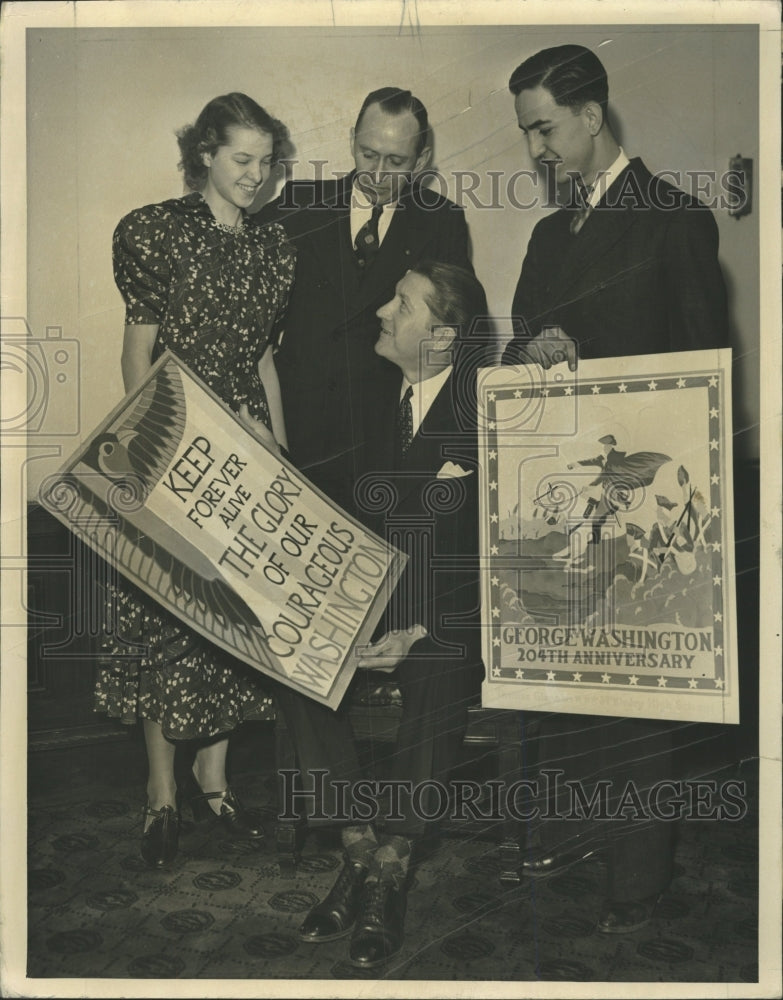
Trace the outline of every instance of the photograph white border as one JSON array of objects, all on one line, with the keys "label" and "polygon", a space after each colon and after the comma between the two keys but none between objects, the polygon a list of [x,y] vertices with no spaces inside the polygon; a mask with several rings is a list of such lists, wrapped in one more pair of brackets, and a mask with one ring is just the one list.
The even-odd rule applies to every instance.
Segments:
[{"label": "photograph white border", "polygon": [[[780,499],[781,495],[780,418],[781,339],[780,334],[780,12],[778,2],[690,0],[684,3],[548,0],[512,0],[453,2],[362,0],[251,0],[210,4],[175,0],[76,3],[4,3],[0,39],[2,49],[0,175],[2,181],[1,316],[27,316],[25,29],[29,27],[99,28],[240,25],[397,26],[406,31],[437,24],[540,24],[645,23],[686,24],[755,23],[761,25],[760,145],[757,210],[763,222],[760,262],[761,304],[761,468],[762,488],[761,605],[760,614],[762,691],[760,725],[760,853],[763,877],[760,886],[759,984],[693,983],[455,983],[375,982],[371,984],[264,980],[259,991],[259,982],[118,980],[26,979],[26,813],[26,645],[24,628],[19,627],[19,587],[2,588],[2,677],[0,681],[0,792],[0,897],[2,908],[1,989],[6,996],[119,997],[167,995],[173,997],[305,996],[337,997],[353,991],[375,996],[620,997],[635,996],[760,997],[779,995],[781,980],[781,844]],[[3,441],[2,517],[4,569],[15,568],[22,521],[20,481],[24,449]],[[2,408],[15,405],[6,397]]]}]

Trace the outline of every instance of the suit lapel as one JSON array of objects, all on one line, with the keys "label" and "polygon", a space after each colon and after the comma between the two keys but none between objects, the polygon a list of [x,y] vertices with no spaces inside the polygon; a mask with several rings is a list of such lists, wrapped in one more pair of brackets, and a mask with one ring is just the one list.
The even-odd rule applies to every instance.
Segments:
[{"label": "suit lapel", "polygon": [[363,302],[375,302],[380,295],[391,294],[395,282],[401,278],[413,261],[421,258],[421,251],[430,238],[431,230],[430,220],[409,193],[396,209],[377,256],[360,283]]},{"label": "suit lapel", "polygon": [[312,245],[319,262],[319,268],[325,279],[331,283],[346,308],[356,312],[360,311],[359,298],[359,282],[355,260],[352,250],[350,230],[350,200],[352,174],[337,181],[333,196],[325,197],[323,202],[327,207],[312,209]]},{"label": "suit lapel", "polygon": [[379,422],[379,433],[376,438],[376,453],[373,457],[373,462],[376,467],[390,473],[395,471],[395,458],[397,427],[397,418],[399,410],[399,385],[395,379],[395,387],[394,392],[390,393],[387,400],[381,400],[379,408],[383,415]]},{"label": "suit lapel", "polygon": [[[569,213],[565,212],[562,220],[566,250],[562,256],[557,275],[551,285],[551,296],[553,301],[565,301],[569,290],[577,283],[585,271],[597,260],[601,260],[611,248],[625,237],[627,231],[637,220],[633,208],[629,206],[607,207],[605,194],[601,202],[591,213],[584,224],[580,233],[573,235],[568,231]],[[640,188],[644,190],[644,167],[641,172],[630,165],[618,177],[616,183],[621,185],[629,172],[633,172]]]},{"label": "suit lapel", "polygon": [[385,296],[392,297],[394,284],[405,272],[413,261],[421,258],[432,231],[431,220],[426,211],[416,203],[414,195],[409,191],[395,211],[376,258],[363,276],[357,266],[351,237],[350,204],[354,172],[337,182],[334,203],[327,209],[318,209],[324,216],[324,231],[316,242],[323,272],[345,303],[347,315],[355,315]]},{"label": "suit lapel", "polygon": [[322,273],[331,283],[340,299],[345,305],[346,318],[356,315],[385,295],[391,297],[394,284],[405,271],[416,250],[427,238],[426,218],[422,221],[422,213],[409,197],[395,211],[376,258],[363,275],[357,265],[351,234],[350,207],[354,172],[338,181],[334,201],[329,208],[317,210],[324,215],[323,227],[316,242]]},{"label": "suit lapel", "polygon": [[[428,474],[434,478],[446,459],[443,454],[444,437],[456,434],[456,423],[453,411],[452,392],[453,372],[440,390],[413,439],[410,446],[399,467],[398,487],[401,498],[410,493],[413,488],[421,488],[421,474]],[[406,475],[410,473],[418,473],[414,476]]]},{"label": "suit lapel", "polygon": [[351,236],[350,210],[345,210],[340,213],[336,227],[336,244],[334,248],[334,257],[331,265],[333,269],[337,267],[336,275],[338,292],[345,298],[346,312],[357,313],[364,307],[359,270],[353,248]]}]

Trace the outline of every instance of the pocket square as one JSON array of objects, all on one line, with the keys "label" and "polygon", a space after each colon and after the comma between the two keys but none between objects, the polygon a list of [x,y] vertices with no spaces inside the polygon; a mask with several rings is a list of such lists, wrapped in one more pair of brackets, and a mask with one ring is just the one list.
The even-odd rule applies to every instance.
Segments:
[{"label": "pocket square", "polygon": [[472,474],[473,470],[465,470],[459,465],[449,461],[445,463],[437,473],[436,478],[448,478],[463,477]]}]

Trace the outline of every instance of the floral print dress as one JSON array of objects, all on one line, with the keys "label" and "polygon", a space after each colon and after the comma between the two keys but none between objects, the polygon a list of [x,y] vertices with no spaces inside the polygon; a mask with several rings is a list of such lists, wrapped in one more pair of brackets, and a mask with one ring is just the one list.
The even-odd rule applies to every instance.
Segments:
[{"label": "floral print dress", "polygon": [[[269,411],[257,364],[279,325],[293,280],[295,255],[279,223],[261,227],[245,221],[240,230],[230,231],[218,224],[200,193],[134,210],[120,221],[113,238],[114,276],[126,305],[126,325],[156,324],[159,328],[153,351],[153,361],[169,348],[234,410],[246,402],[250,414],[270,425]],[[166,737],[173,739],[207,738],[233,730],[243,719],[271,717],[272,706],[261,674],[207,641],[122,577],[108,588],[110,614],[96,685],[95,709],[132,724],[140,717],[160,723]]]}]

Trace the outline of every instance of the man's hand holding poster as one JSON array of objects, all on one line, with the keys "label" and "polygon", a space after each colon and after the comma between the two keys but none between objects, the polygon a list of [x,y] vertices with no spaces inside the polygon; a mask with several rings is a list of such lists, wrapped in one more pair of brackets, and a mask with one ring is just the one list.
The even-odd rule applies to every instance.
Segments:
[{"label": "man's hand holding poster", "polygon": [[704,351],[581,362],[574,373],[564,363],[546,372],[536,365],[484,369],[480,374],[482,596],[487,679],[482,693],[484,706],[698,721],[738,722],[732,473],[731,372],[730,351]]},{"label": "man's hand holding poster", "polygon": [[356,669],[355,649],[368,640],[404,565],[406,558],[327,500],[292,465],[257,442],[241,421],[170,353],[160,359],[140,388],[127,397],[54,477],[43,484],[40,498],[45,507],[125,576],[200,633],[255,668],[335,709]]}]

